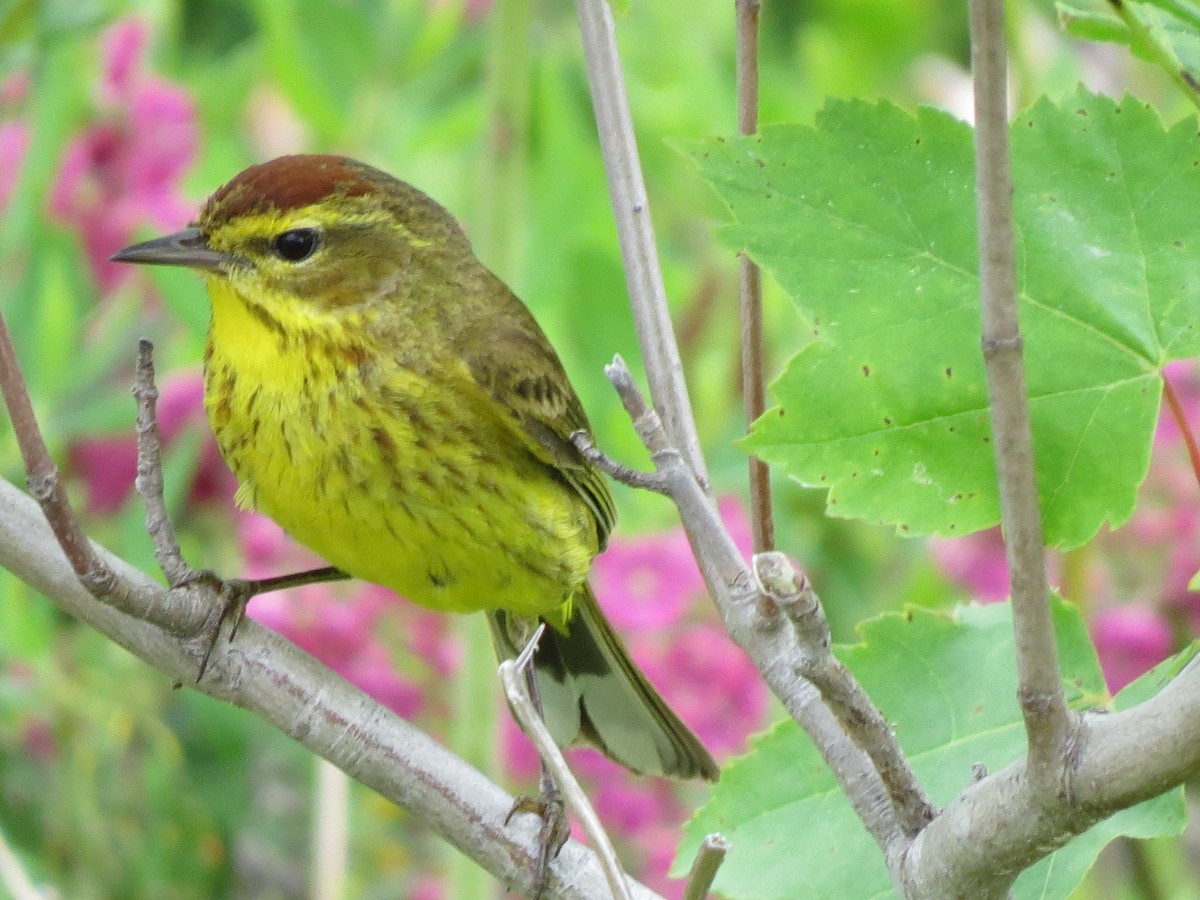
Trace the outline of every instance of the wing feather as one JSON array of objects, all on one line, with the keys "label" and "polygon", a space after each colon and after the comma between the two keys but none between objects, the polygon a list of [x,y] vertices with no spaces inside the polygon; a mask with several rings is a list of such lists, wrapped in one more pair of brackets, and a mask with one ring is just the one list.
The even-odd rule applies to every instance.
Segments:
[{"label": "wing feather", "polygon": [[583,499],[595,517],[601,550],[616,523],[616,508],[603,474],[578,451],[570,437],[577,431],[591,432],[591,426],[556,354],[528,309],[497,279],[492,284],[506,293],[507,301],[481,331],[465,340],[467,365],[475,382],[510,414],[506,420],[531,451],[559,474]]}]

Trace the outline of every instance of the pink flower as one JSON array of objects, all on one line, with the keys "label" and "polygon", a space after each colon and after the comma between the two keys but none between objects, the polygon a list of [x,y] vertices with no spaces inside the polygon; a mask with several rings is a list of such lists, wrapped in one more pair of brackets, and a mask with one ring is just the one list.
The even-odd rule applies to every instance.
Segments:
[{"label": "pink flower", "polygon": [[[593,568],[592,583],[599,602],[618,630],[636,631],[668,627],[681,621],[693,603],[704,596],[706,589],[686,535],[680,526],[665,532],[628,538],[618,535],[611,537],[607,551],[597,558]],[[719,500],[718,509],[724,523],[744,556],[749,556],[751,545],[750,525],[742,503],[732,496]]]},{"label": "pink flower", "polygon": [[[248,606],[248,615],[264,626],[287,638],[384,705],[411,719],[425,708],[428,697],[457,666],[457,646],[448,633],[447,617],[408,604],[390,591],[376,585],[352,580],[341,582],[314,584],[256,596]],[[247,558],[247,577],[262,577],[320,567],[322,561],[287,537],[279,526],[264,516],[249,513],[241,519],[239,531]]]},{"label": "pink flower", "polygon": [[104,60],[101,96],[106,103],[117,104],[136,89],[140,65],[148,40],[148,30],[143,23],[133,20],[126,20],[115,25],[106,32],[102,39]]},{"label": "pink flower", "polygon": [[415,717],[423,707],[425,696],[421,688],[399,674],[385,647],[377,642],[371,641],[358,653],[348,660],[340,672],[343,676],[370,696],[402,717],[411,719]]},{"label": "pink flower", "polygon": [[[194,430],[202,435],[200,453],[188,495],[193,503],[230,502],[236,489],[236,481],[226,466],[205,421],[202,378],[198,372],[187,371],[170,375],[162,383],[158,408],[158,419],[164,448],[171,448],[184,433]],[[69,449],[68,458],[73,469],[84,481],[87,493],[87,508],[89,512],[102,515],[117,512],[131,494],[136,473],[137,449],[133,429],[132,406],[128,434],[89,438],[78,441]]]},{"label": "pink flower", "polygon": [[108,257],[130,241],[136,228],[147,220],[160,230],[174,230],[186,224],[193,207],[180,195],[178,183],[195,156],[198,141],[193,102],[182,88],[140,71],[146,40],[145,25],[130,20],[114,27],[104,36],[105,70],[99,98],[105,108],[101,120],[84,131],[68,148],[51,199],[51,210],[80,232],[94,274],[102,289],[111,288],[129,269],[108,262]]},{"label": "pink flower", "polygon": [[1093,617],[1090,628],[1109,689],[1114,694],[1171,654],[1174,642],[1170,627],[1158,613],[1147,607],[1130,605],[1103,611]]},{"label": "pink flower", "polygon": [[445,890],[440,880],[436,876],[426,875],[416,879],[409,889],[408,895],[411,900],[442,900],[445,896]]},{"label": "pink flower", "polygon": [[606,552],[597,559],[593,571],[593,585],[602,607],[618,629],[631,630],[667,627],[680,621],[686,614],[691,603],[704,594],[704,584],[685,536],[681,529],[662,534],[635,538],[613,537]]},{"label": "pink flower", "polygon": [[1008,598],[1010,591],[1010,583],[1001,530],[997,527],[966,536],[946,539],[934,539],[929,544],[931,557],[947,578],[970,591],[974,598],[986,603],[1002,601]]},{"label": "pink flower", "polygon": [[721,628],[703,622],[675,628],[668,633],[654,635],[638,634],[630,642],[635,658],[672,707],[714,755],[723,756],[743,751],[749,734],[761,727],[767,710],[768,692],[755,666]]}]

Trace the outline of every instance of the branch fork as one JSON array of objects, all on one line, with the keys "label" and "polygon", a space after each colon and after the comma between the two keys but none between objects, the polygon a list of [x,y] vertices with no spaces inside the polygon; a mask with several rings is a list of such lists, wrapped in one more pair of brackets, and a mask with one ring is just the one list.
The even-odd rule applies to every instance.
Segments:
[{"label": "branch fork", "polygon": [[[676,503],[716,604],[732,636],[753,659],[784,704],[810,732],[837,775],[842,788],[870,819],[867,826],[885,850],[895,834],[915,835],[935,814],[884,718],[850,674],[832,654],[827,619],[810,581],[780,552],[757,553],[750,568],[746,566],[720,520],[708,491],[670,442],[660,420],[639,391],[625,363],[618,355],[605,370],[657,468],[653,474],[632,470],[606,457],[582,434],[575,437],[576,445],[610,476],[636,487],[650,483]],[[850,769],[845,764],[851,756],[857,763]],[[889,799],[879,804],[880,791]],[[821,698],[814,703],[813,688]]]}]

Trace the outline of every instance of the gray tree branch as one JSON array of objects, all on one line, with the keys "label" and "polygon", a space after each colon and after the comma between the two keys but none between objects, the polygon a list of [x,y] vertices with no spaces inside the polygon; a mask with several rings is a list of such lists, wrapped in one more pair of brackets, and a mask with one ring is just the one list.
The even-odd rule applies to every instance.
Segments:
[{"label": "gray tree branch", "polygon": [[[773,692],[811,738],[866,827],[886,855],[897,852],[906,833],[912,833],[928,818],[924,811],[909,819],[910,810],[928,810],[928,804],[890,731],[869,726],[883,719],[851,678],[832,656],[827,630],[796,628],[796,619],[763,590],[722,523],[713,502],[679,452],[673,447],[657,414],[647,404],[619,356],[606,370],[656,467],[657,488],[668,495],[679,509],[681,520],[712,597],[732,638],[751,658]],[[613,477],[622,479],[628,471],[597,452],[582,432],[574,437],[581,450]],[[838,683],[834,704],[827,701],[806,674],[820,671],[822,684]],[[898,761],[902,763],[883,778],[877,760]],[[860,701],[867,706],[840,718],[837,713]],[[800,578],[788,564],[790,578]],[[877,746],[880,739],[891,746]]]},{"label": "gray tree branch", "polygon": [[[528,892],[537,855],[537,821],[527,816],[503,824],[514,798],[416,728],[383,707],[287,641],[247,620],[233,644],[220,641],[198,691],[247,709],[412,814],[515,891]],[[9,482],[0,480],[0,564],[71,614],[94,627],[175,682],[193,685],[198,664],[194,650],[170,631],[94,598],[80,583],[36,503]],[[609,898],[601,869],[590,849],[569,841],[552,867],[546,897],[597,900]],[[149,600],[151,617],[171,619],[174,594],[93,543],[90,548],[121,582]],[[659,895],[631,881],[631,892],[637,900],[652,900]],[[216,599],[209,590],[206,603],[215,607]]]},{"label": "gray tree branch", "polygon": [[1010,575],[1020,703],[1025,722],[1032,775],[1047,794],[1055,789],[1074,719],[1065,701],[1052,624],[1017,302],[1011,177],[1008,138],[1006,44],[1003,0],[970,0],[970,18],[976,121],[974,128],[983,330],[982,338],[1006,552]]},{"label": "gray tree branch", "polygon": [[1195,659],[1157,695],[1132,709],[1114,713],[1090,713],[1082,716],[1059,784],[1047,794],[1031,772],[1028,758],[968,786],[913,842],[906,857],[893,871],[906,896],[916,898],[1003,898],[1020,872],[1111,814],[1162,793],[1200,772],[1200,659]]},{"label": "gray tree branch", "polygon": [[612,13],[607,0],[575,0],[582,38],[587,72],[602,153],[614,211],[633,314],[654,403],[662,410],[668,434],[698,475],[705,479],[705,467],[678,349],[670,319],[647,198],[617,46]]}]

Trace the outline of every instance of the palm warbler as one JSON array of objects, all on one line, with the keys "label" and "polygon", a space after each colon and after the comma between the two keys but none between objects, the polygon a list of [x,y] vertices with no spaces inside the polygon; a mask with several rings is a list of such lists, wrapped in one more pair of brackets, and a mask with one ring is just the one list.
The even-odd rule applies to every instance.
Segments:
[{"label": "palm warbler", "polygon": [[457,612],[486,611],[499,655],[513,657],[539,619],[550,625],[534,659],[537,681],[547,727],[561,745],[588,742],[631,771],[716,779],[714,760],[637,669],[599,609],[586,577],[614,524],[616,510],[601,474],[579,453],[569,438],[589,423],[552,347],[522,302],[476,259],[461,228],[447,211],[419,190],[363,163],[336,156],[290,156],[248,168],[210,197],[192,228],[121,250],[115,261],[193,267],[206,281],[213,310],[205,359],[205,407],[222,454],[239,480],[238,503],[259,509],[330,563],[350,575],[381,584],[428,608]]}]

